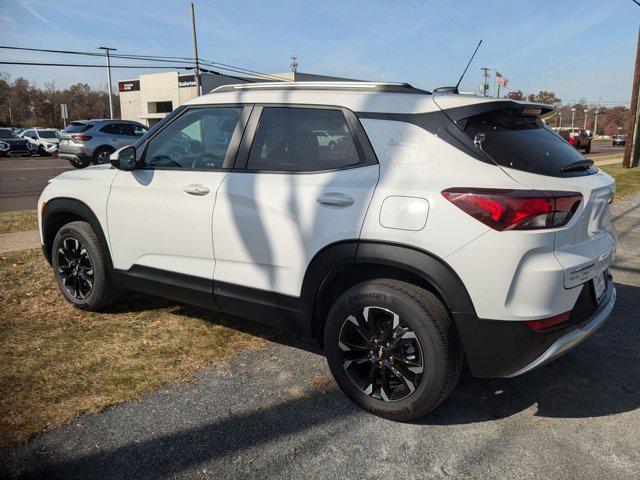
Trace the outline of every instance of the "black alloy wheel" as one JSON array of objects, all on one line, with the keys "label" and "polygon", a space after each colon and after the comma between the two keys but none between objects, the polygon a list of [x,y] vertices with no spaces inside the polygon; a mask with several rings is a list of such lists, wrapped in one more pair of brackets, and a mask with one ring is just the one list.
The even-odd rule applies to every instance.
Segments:
[{"label": "black alloy wheel", "polygon": [[77,238],[71,237],[66,237],[56,252],[57,258],[58,272],[62,281],[62,285],[66,288],[68,294],[79,300],[83,300],[87,298],[93,289],[94,281],[94,271],[92,261],[88,251],[85,247]]},{"label": "black alloy wheel", "polygon": [[424,369],[424,359],[421,346],[415,332],[402,321],[398,314],[382,307],[368,306],[361,311],[352,313],[345,319],[340,331],[338,344],[343,367],[352,382],[365,394],[384,401],[392,401],[404,399],[416,390],[421,380]]}]

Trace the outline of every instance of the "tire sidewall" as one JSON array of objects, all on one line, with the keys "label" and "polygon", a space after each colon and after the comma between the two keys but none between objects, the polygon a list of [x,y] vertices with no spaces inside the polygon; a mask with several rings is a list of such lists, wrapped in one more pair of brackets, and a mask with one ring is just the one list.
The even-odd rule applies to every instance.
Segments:
[{"label": "tire sidewall", "polygon": [[[107,272],[104,264],[102,252],[99,245],[96,244],[95,240],[86,235],[82,230],[77,228],[72,223],[64,226],[59,230],[54,239],[52,249],[52,264],[57,285],[66,300],[80,309],[91,309],[102,298],[105,286]],[[75,238],[82,244],[87,251],[94,271],[94,282],[93,287],[86,299],[78,299],[72,296],[67,290],[63,283],[58,270],[58,250],[61,246],[63,241],[68,238]]]},{"label": "tire sidewall", "polygon": [[[446,367],[444,359],[447,354],[445,345],[439,340],[440,336],[433,322],[428,318],[428,314],[414,302],[407,298],[381,286],[374,287],[361,283],[350,289],[336,301],[329,313],[325,329],[325,350],[329,366],[337,382],[347,396],[355,403],[370,412],[382,417],[399,421],[409,421],[424,415],[431,405],[439,400],[446,378]],[[342,366],[338,344],[338,336],[343,323],[351,312],[361,311],[367,306],[375,306],[385,308],[397,314],[416,334],[422,351],[424,370],[422,378],[415,391],[404,399],[386,402],[365,394],[352,381]]]}]

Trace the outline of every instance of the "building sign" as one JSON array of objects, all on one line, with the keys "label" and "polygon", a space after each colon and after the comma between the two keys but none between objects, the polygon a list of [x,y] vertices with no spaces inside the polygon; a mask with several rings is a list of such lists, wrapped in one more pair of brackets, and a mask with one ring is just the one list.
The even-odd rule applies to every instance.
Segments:
[{"label": "building sign", "polygon": [[183,75],[178,77],[178,86],[181,87],[195,87],[196,85],[195,75]]},{"label": "building sign", "polygon": [[119,92],[123,92],[138,91],[140,90],[140,81],[138,80],[133,80],[131,81],[125,81],[119,82]]}]

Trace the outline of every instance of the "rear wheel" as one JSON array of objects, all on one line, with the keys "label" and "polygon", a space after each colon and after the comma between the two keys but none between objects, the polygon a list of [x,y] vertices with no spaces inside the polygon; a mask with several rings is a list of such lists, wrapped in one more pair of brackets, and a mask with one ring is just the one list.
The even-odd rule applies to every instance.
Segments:
[{"label": "rear wheel", "polygon": [[589,154],[591,151],[591,142],[589,142],[585,148],[584,151],[584,153]]},{"label": "rear wheel", "polygon": [[326,353],[329,365],[336,381],[346,395],[360,407],[378,416],[400,421],[407,421],[419,418],[434,408],[447,397],[455,385],[460,373],[462,358],[458,340],[448,311],[435,295],[414,285],[394,280],[373,280],[356,285],[339,297],[328,315],[324,335]]},{"label": "rear wheel", "polygon": [[95,164],[101,164],[108,163],[111,155],[115,150],[110,147],[99,147],[94,151],[93,158]]},{"label": "rear wheel", "polygon": [[116,302],[120,293],[104,250],[91,226],[87,222],[77,221],[64,225],[57,233],[52,244],[52,264],[57,284],[66,300],[81,309],[90,310],[98,310]]},{"label": "rear wheel", "polygon": [[86,167],[89,166],[90,162],[89,160],[83,160],[76,158],[72,158],[74,159],[69,159],[69,163],[75,168],[81,169]]}]

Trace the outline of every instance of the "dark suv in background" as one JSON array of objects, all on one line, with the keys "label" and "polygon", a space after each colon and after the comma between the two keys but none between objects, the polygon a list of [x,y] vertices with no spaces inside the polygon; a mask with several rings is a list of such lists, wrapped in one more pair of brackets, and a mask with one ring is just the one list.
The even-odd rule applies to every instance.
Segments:
[{"label": "dark suv in background", "polygon": [[125,146],[132,145],[148,131],[148,127],[135,121],[94,119],[96,120],[80,120],[71,122],[60,134],[60,138],[58,154],[60,158],[68,160],[75,168],[83,168],[91,164],[108,163],[110,154]]}]

